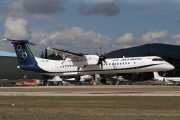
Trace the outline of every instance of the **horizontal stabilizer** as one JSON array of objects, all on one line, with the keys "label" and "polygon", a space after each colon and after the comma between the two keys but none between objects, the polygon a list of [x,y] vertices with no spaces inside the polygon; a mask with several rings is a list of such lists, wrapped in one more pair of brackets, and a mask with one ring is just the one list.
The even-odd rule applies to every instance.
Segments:
[{"label": "horizontal stabilizer", "polygon": [[17,40],[7,39],[3,39],[0,41],[6,41],[18,43],[26,43],[30,45],[36,45],[33,43],[31,43],[27,40]]}]

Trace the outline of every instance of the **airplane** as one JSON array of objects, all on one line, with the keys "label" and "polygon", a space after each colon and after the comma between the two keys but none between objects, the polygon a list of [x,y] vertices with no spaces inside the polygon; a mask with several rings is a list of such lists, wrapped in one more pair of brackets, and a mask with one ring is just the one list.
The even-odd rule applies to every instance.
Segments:
[{"label": "airplane", "polygon": [[112,76],[114,77],[110,77],[119,81],[123,81],[125,79],[121,76]]},{"label": "airplane", "polygon": [[51,82],[52,81],[55,82],[53,81],[59,82],[63,80],[58,76],[55,76],[51,79],[48,80],[46,80]]},{"label": "airplane", "polygon": [[32,82],[22,81],[20,81],[15,83],[16,86],[34,86],[38,84],[36,83],[38,83],[36,79]]},{"label": "airplane", "polygon": [[16,82],[15,85],[18,86],[22,86],[23,85],[23,81],[18,81],[20,82]]},{"label": "airplane", "polygon": [[[75,81],[76,83],[76,79],[75,78],[63,79],[58,76],[53,77],[52,79],[46,80],[49,82],[47,83],[53,82],[53,84],[58,84],[60,82],[63,84],[61,85],[66,85],[70,84],[70,83]],[[82,75],[84,76],[80,76],[80,80],[78,81],[83,82],[88,81],[92,79],[94,77],[90,75]]]},{"label": "airplane", "polygon": [[[109,81],[112,81],[117,85],[121,84],[123,82],[128,82],[128,80],[126,80],[121,76],[114,76],[110,78]],[[101,81],[101,79],[104,79],[104,76],[100,76],[99,74],[95,74],[95,81]],[[102,81],[101,83],[103,83]]]},{"label": "airplane", "polygon": [[[47,49],[54,51],[56,55],[57,54],[63,56],[64,60],[52,60],[39,58],[35,58],[28,45],[36,45],[32,43],[31,43],[27,40],[18,40],[6,39],[2,39],[2,41],[8,41],[12,43],[16,52],[19,64],[18,68],[23,70],[27,70],[37,72],[48,75],[55,76],[77,76],[76,79],[78,82],[80,79],[80,75],[104,74],[127,73],[151,72],[158,71],[164,71],[173,70],[174,66],[169,63],[165,61],[161,58],[157,56],[138,57],[118,58],[114,58],[108,59],[103,55],[97,56],[99,55],[87,55],[79,54],[53,48],[48,47]],[[102,78],[101,82],[106,82],[106,80]]]},{"label": "airplane", "polygon": [[53,83],[55,85],[60,85],[61,82],[63,86],[63,83],[62,78],[58,77],[60,76],[55,76],[51,79],[48,79],[47,82],[48,82],[47,86],[51,83]]},{"label": "airplane", "polygon": [[158,74],[158,72],[153,72],[154,78],[154,79],[165,82],[169,84],[179,84],[180,82],[180,77],[163,77]]},{"label": "airplane", "polygon": [[127,82],[129,80],[125,80],[122,76],[112,76],[114,77],[110,77],[115,80],[115,84],[118,85],[124,82]]},{"label": "airplane", "polygon": [[89,75],[83,75],[82,77],[81,75],[79,81],[75,80],[78,78],[76,78],[77,76],[72,78],[64,79],[62,80],[65,81],[72,84],[79,85],[88,85],[93,84],[91,82],[93,81],[91,81],[93,78],[93,76]]},{"label": "airplane", "polygon": [[[83,82],[91,80],[93,77],[94,76],[88,75],[82,75],[84,76],[80,76],[80,80],[79,81]],[[70,79],[66,79],[65,81],[76,81],[76,78],[68,78]]]}]

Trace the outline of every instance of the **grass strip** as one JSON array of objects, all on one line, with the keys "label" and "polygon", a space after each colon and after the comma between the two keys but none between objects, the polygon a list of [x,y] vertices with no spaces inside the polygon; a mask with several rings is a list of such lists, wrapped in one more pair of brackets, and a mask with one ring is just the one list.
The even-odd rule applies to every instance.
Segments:
[{"label": "grass strip", "polygon": [[86,97],[80,96],[82,97],[76,96],[52,96],[54,97],[46,96],[41,97],[39,96],[0,96],[0,119],[17,120],[51,120],[49,119],[56,120],[120,120],[118,119],[125,120],[180,120],[180,107],[179,100],[180,102],[180,97],[154,97],[132,96],[94,96]]}]

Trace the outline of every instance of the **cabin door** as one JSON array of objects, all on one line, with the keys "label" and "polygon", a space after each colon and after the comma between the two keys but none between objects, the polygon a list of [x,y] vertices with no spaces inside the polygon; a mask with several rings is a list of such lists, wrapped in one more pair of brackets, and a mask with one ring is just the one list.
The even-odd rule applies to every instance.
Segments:
[{"label": "cabin door", "polygon": [[134,66],[133,64],[134,67],[132,68],[137,69],[137,63],[138,62],[134,61]]},{"label": "cabin door", "polygon": [[115,69],[119,68],[117,66],[117,62],[113,62],[113,68]]}]

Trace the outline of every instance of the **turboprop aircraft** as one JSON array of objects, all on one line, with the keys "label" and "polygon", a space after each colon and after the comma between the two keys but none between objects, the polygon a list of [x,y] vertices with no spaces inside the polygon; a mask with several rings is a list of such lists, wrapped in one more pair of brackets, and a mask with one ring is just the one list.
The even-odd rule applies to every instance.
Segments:
[{"label": "turboprop aircraft", "polygon": [[[27,40],[18,40],[4,39],[1,41],[7,41],[12,42],[13,45],[16,52],[19,64],[18,68],[20,69],[32,71],[37,72],[48,75],[55,76],[77,76],[76,79],[78,82],[80,79],[80,75],[104,74],[127,73],[151,72],[156,71],[162,71],[173,70],[174,66],[165,61],[161,58],[157,56],[139,57],[117,58],[108,59],[103,55],[97,56],[99,55],[88,55],[78,54],[61,50],[54,48],[49,48],[47,49],[52,50],[57,54],[61,55],[66,59],[62,60],[52,60],[39,58],[35,58],[28,45],[36,45],[32,43],[31,43]],[[101,80],[101,82],[105,82],[107,80],[103,79],[105,80]]]}]

